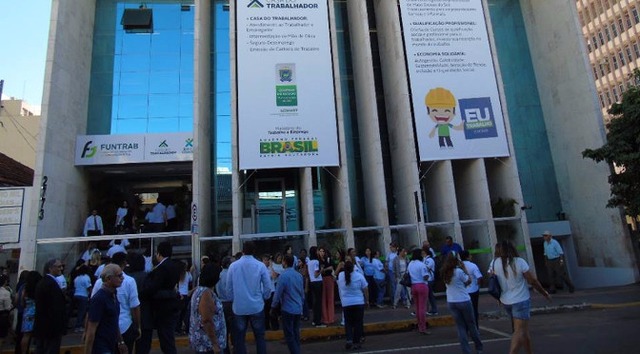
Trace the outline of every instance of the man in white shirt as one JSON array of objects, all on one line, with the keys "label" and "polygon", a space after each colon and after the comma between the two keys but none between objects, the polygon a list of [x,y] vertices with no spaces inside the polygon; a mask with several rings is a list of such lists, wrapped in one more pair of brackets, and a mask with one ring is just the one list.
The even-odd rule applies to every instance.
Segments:
[{"label": "man in white shirt", "polygon": [[107,257],[111,258],[117,253],[124,253],[126,254],[127,252],[125,248],[122,244],[122,240],[114,240],[112,245],[107,252]]},{"label": "man in white shirt", "polygon": [[167,225],[166,229],[168,230],[166,231],[177,231],[177,219],[176,208],[175,204],[169,204],[166,208]]},{"label": "man in white shirt", "polygon": [[98,214],[97,216],[97,210],[93,209],[91,214],[86,220],[84,225],[83,234],[85,236],[99,236],[104,234],[104,230],[103,226],[102,219]]},{"label": "man in white shirt", "polygon": [[238,354],[246,353],[245,337],[248,323],[251,322],[257,349],[257,354],[266,354],[264,305],[264,301],[270,297],[273,290],[267,268],[263,263],[254,258],[254,254],[256,247],[253,241],[246,241],[243,245],[243,256],[231,264],[227,274],[228,290],[233,300],[232,307],[234,315],[233,321],[234,339],[234,351]]},{"label": "man in white shirt", "polygon": [[166,206],[158,198],[158,201],[154,207],[149,215],[149,224],[145,231],[149,232],[161,232],[165,231],[166,224],[167,220]]}]

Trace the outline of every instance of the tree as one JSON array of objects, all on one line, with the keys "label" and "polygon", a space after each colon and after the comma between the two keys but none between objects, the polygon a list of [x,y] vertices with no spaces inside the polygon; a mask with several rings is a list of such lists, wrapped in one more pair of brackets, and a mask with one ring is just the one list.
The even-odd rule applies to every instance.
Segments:
[{"label": "tree", "polygon": [[622,206],[626,214],[632,217],[640,216],[640,88],[638,84],[640,80],[640,69],[635,69],[633,73],[636,85],[629,88],[623,95],[621,102],[613,104],[608,111],[612,118],[606,126],[608,130],[607,141],[602,147],[595,149],[587,149],[582,152],[583,158],[590,158],[598,163],[603,161],[614,166],[608,180],[611,186],[611,197],[608,201],[607,207],[615,207]]}]

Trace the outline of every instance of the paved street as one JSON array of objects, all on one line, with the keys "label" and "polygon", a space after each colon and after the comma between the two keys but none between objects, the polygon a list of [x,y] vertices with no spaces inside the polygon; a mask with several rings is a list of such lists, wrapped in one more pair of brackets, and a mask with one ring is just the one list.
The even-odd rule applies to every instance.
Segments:
[{"label": "paved street", "polygon": [[[640,349],[640,305],[605,309],[594,309],[575,312],[535,315],[530,322],[535,352],[548,354],[561,353],[597,353],[608,354],[637,353]],[[365,346],[357,353],[365,354],[402,353],[407,354],[428,352],[433,354],[460,353],[455,327],[433,327],[431,336],[425,336],[412,332],[408,332],[370,336],[366,338]],[[481,327],[481,334],[485,347],[484,353],[508,353],[510,341],[510,323],[507,319],[485,320]],[[305,342],[302,347],[302,353],[315,354],[345,352],[343,340]],[[269,353],[288,353],[286,347],[283,343],[268,342]],[[249,346],[251,353],[255,353],[254,347]]]},{"label": "paved street", "polygon": [[[577,311],[534,315],[530,323],[530,327],[535,353],[553,354],[558,353],[620,354],[637,353],[640,347],[640,303],[626,303],[604,308],[596,308]],[[356,352],[362,354],[404,353],[408,354],[429,352],[433,354],[460,353],[455,327],[451,326],[431,328],[432,334],[428,336],[420,335],[415,332],[403,332],[368,336],[362,349]],[[481,321],[481,337],[485,345],[484,353],[508,353],[510,341],[510,320],[503,318]],[[306,354],[318,354],[346,352],[343,339],[327,339],[302,343],[302,352]],[[286,345],[278,341],[270,341],[268,345],[268,352],[278,354],[288,353]],[[256,353],[253,344],[248,344],[249,353]],[[192,353],[186,348],[181,348],[180,353]],[[158,349],[155,353],[161,353]]]}]

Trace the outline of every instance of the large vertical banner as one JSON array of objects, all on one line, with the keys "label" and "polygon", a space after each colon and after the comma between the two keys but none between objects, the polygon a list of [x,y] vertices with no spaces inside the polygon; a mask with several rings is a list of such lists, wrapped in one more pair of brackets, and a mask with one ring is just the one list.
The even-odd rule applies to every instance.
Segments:
[{"label": "large vertical banner", "polygon": [[237,0],[237,63],[239,163],[239,169],[255,169],[320,166],[335,166],[339,164],[333,75],[327,1],[322,0]]},{"label": "large vertical banner", "polygon": [[483,8],[483,0],[400,0],[402,20],[413,102],[415,123],[421,161],[507,156],[509,152],[497,83]]}]

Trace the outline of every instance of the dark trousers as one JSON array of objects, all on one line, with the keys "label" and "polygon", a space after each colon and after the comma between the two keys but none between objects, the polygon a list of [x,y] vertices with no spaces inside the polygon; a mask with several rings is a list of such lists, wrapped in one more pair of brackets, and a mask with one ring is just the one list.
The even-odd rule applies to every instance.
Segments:
[{"label": "dark trousers", "polygon": [[430,312],[434,313],[438,312],[437,310],[437,306],[435,294],[434,290],[435,288],[435,281],[430,281],[428,282],[429,292],[428,296],[429,310]]},{"label": "dark trousers", "polygon": [[228,354],[232,353],[230,349],[233,343],[234,331],[232,326],[233,322],[232,302],[222,302],[224,314],[225,322],[227,330],[227,345],[223,352],[223,353]]},{"label": "dark trousers", "polygon": [[128,353],[132,354],[134,349],[134,345],[137,337],[138,337],[138,328],[132,324],[122,335],[123,340],[128,349]]},{"label": "dark trousers", "polygon": [[[175,329],[177,318],[177,313],[171,313],[173,314],[162,316],[164,317],[158,319],[156,327],[158,338],[160,343],[161,351],[166,354],[176,354],[177,352],[175,341]],[[141,338],[136,343],[136,354],[146,354],[150,353],[153,330],[148,328],[146,329],[142,329]]]},{"label": "dark trousers", "polygon": [[263,310],[265,318],[265,329],[268,330],[279,330],[279,325],[278,318],[276,317],[271,316],[270,311],[274,294],[272,291],[270,298],[264,301],[264,310]]},{"label": "dark trousers", "polygon": [[88,307],[88,303],[89,299],[87,297],[81,296],[74,296],[74,302],[76,306],[77,312],[77,314],[75,326],[76,329],[80,328],[84,328],[84,321],[86,313]]},{"label": "dark trousers", "polygon": [[356,344],[360,343],[363,335],[363,325],[364,309],[364,305],[353,305],[351,306],[347,306],[343,308],[344,315],[345,319],[345,331],[346,339],[347,343],[352,343]]},{"label": "dark trousers", "polygon": [[60,352],[61,340],[61,336],[50,338],[37,338],[36,353],[39,354],[59,354]]},{"label": "dark trousers", "polygon": [[316,281],[314,282],[310,282],[311,293],[312,297],[313,315],[313,323],[318,326],[321,322],[322,308],[322,295],[323,281]]},{"label": "dark trousers", "polygon": [[233,323],[233,330],[235,331],[234,338],[236,339],[234,345],[234,354],[247,354],[246,345],[246,334],[249,323],[250,323],[253,331],[256,345],[256,354],[265,354],[267,353],[265,337],[265,332],[264,317],[262,312],[250,315],[240,315],[234,314]]},{"label": "dark trousers", "polygon": [[300,321],[301,315],[297,314],[292,314],[282,311],[281,316],[282,323],[282,327],[287,345],[289,349],[290,354],[300,354]]},{"label": "dark trousers", "polygon": [[367,280],[369,296],[369,302],[371,305],[375,305],[376,303],[378,292],[378,287],[376,282],[373,276],[365,276],[366,281]]},{"label": "dark trousers", "polygon": [[479,328],[479,318],[478,307],[479,295],[479,291],[475,291],[477,292],[469,293],[471,300],[471,301],[473,308],[474,316],[476,323],[476,327]]},{"label": "dark trousers", "polygon": [[573,292],[574,286],[567,274],[566,268],[564,262],[560,262],[560,257],[552,260],[547,259],[545,263],[547,269],[548,277],[549,275],[550,288],[553,292],[555,290],[556,284],[564,285],[565,282],[568,285],[570,290]]},{"label": "dark trousers", "polygon": [[188,333],[189,329],[189,323],[190,313],[189,315],[190,307],[190,298],[185,295],[181,295],[180,304],[180,311],[179,318],[176,325],[176,332],[182,332],[184,328],[184,332]]}]

